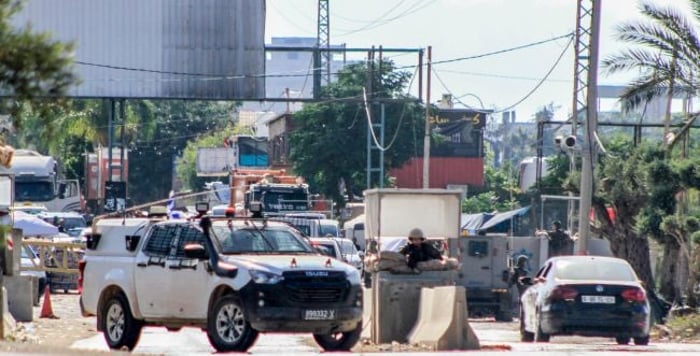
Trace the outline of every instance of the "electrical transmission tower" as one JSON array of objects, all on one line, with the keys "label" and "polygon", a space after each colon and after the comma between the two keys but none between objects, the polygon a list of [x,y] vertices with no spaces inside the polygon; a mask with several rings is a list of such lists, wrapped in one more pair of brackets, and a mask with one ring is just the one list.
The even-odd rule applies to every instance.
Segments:
[{"label": "electrical transmission tower", "polygon": [[331,78],[331,64],[332,56],[330,50],[330,23],[329,0],[318,0],[317,19],[317,45],[321,54],[321,66],[324,70],[324,77],[326,85],[330,84]]},{"label": "electrical transmission tower", "polygon": [[587,243],[590,227],[589,212],[592,204],[593,184],[593,168],[596,158],[597,145],[595,135],[597,128],[597,77],[598,67],[600,23],[602,0],[578,0],[575,40],[575,61],[574,86],[572,112],[572,135],[576,135],[579,124],[579,119],[582,119],[581,170],[580,198],[578,226],[579,238],[579,253],[587,254]]}]

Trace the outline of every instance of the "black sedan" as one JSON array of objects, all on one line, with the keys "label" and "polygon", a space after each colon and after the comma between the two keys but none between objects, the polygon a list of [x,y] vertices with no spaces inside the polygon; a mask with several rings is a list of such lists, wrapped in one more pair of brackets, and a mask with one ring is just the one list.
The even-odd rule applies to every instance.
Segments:
[{"label": "black sedan", "polygon": [[595,256],[563,256],[549,259],[530,282],[532,284],[521,297],[520,330],[522,341],[548,342],[550,337],[556,335],[572,335],[614,337],[618,344],[628,344],[631,338],[636,345],[647,345],[649,341],[650,319],[650,305],[645,291],[634,271],[627,261],[618,258]]}]

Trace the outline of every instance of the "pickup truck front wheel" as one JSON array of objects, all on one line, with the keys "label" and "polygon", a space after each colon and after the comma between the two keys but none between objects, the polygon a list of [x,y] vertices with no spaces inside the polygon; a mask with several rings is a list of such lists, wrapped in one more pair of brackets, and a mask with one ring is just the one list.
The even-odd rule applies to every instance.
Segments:
[{"label": "pickup truck front wheel", "polygon": [[229,352],[233,351],[244,352],[248,350],[254,343],[258,336],[258,331],[252,328],[248,321],[245,318],[240,300],[234,296],[228,295],[216,302],[208,317],[207,326],[207,335],[212,346],[219,352]]},{"label": "pickup truck front wheel", "polygon": [[351,331],[328,334],[314,334],[313,337],[317,344],[326,351],[350,351],[353,346],[359,341],[362,330],[362,323],[358,323],[357,327]]},{"label": "pickup truck front wheel", "polygon": [[131,313],[126,297],[121,294],[117,294],[109,299],[102,309],[101,321],[104,338],[111,349],[121,349],[125,347],[130,351],[134,349],[139,339],[143,325],[140,321],[134,319]]}]

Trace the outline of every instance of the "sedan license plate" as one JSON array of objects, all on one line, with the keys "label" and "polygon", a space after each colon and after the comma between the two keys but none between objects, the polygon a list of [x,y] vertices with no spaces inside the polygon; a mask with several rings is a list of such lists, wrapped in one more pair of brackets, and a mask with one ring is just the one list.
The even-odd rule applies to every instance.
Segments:
[{"label": "sedan license plate", "polygon": [[304,320],[334,320],[336,317],[336,310],[305,310],[304,313]]},{"label": "sedan license plate", "polygon": [[580,300],[584,303],[588,303],[607,304],[614,304],[615,302],[615,297],[613,296],[599,296],[583,295]]}]

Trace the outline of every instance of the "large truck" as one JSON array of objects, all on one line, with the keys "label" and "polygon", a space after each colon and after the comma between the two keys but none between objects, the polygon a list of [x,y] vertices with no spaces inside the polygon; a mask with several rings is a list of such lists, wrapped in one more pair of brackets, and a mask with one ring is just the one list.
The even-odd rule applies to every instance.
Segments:
[{"label": "large truck", "polygon": [[82,201],[78,180],[67,180],[62,178],[57,160],[50,156],[43,155],[35,151],[23,149],[16,149],[8,167],[0,165],[0,173],[14,175],[14,183],[15,205],[44,205],[48,211],[64,212],[71,211],[78,211],[82,209]]},{"label": "large truck", "polygon": [[281,215],[288,213],[296,213],[309,211],[311,207],[310,197],[308,184],[304,183],[301,177],[286,175],[285,170],[268,170],[248,169],[246,170],[235,170],[231,171],[230,184],[231,192],[229,205],[235,208],[237,216],[250,214],[252,204],[261,204],[261,213],[266,216]]}]

